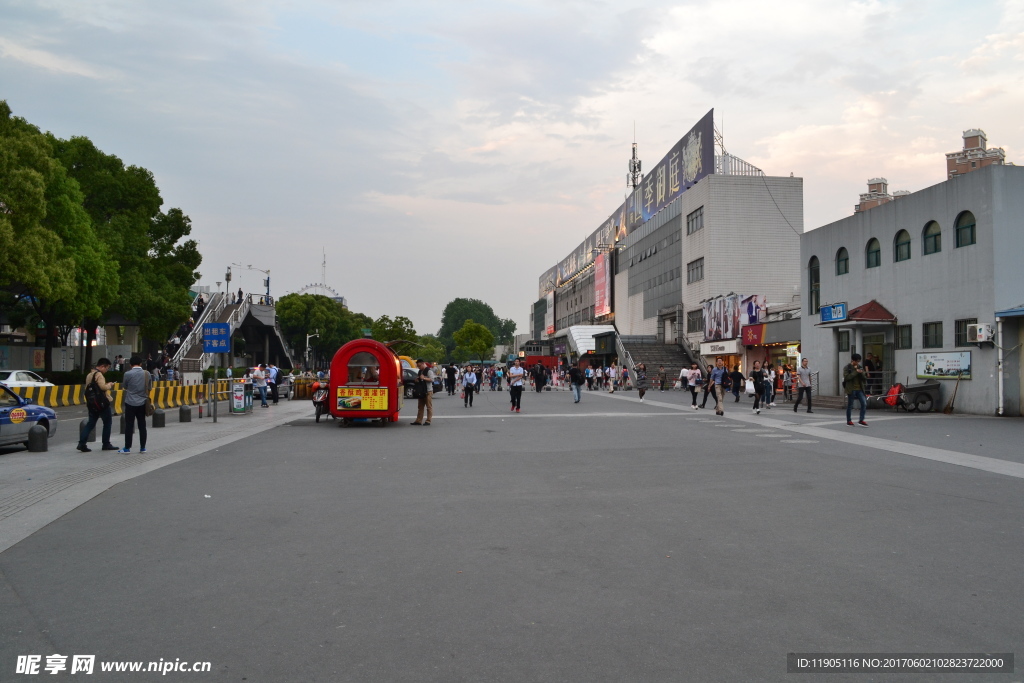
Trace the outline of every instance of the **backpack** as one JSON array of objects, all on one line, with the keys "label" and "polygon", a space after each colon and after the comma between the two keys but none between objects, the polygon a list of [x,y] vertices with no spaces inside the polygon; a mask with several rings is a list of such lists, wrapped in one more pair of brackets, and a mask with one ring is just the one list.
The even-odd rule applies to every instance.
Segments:
[{"label": "backpack", "polygon": [[94,371],[91,383],[86,385],[85,392],[85,396],[87,408],[90,413],[99,413],[109,407],[109,400],[105,394],[98,386],[97,382],[99,373]]}]

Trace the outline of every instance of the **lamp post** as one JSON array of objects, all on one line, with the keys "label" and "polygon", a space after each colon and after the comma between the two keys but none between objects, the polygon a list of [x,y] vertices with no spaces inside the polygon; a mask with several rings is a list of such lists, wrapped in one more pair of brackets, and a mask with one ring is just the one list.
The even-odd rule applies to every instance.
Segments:
[{"label": "lamp post", "polygon": [[306,346],[307,366],[307,370],[311,370],[310,366],[309,368],[311,355],[310,353],[309,340],[314,337],[318,338],[320,336],[318,332],[314,334],[306,334]]}]

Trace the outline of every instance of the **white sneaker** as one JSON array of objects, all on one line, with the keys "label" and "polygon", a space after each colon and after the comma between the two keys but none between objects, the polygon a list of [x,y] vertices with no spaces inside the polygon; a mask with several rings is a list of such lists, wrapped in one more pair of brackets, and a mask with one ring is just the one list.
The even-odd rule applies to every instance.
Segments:
[{"label": "white sneaker", "polygon": [[777,407],[777,404],[773,402],[769,405],[771,405],[771,407]]},{"label": "white sneaker", "polygon": [[757,414],[761,413],[760,412],[760,409],[756,409],[755,412]]}]

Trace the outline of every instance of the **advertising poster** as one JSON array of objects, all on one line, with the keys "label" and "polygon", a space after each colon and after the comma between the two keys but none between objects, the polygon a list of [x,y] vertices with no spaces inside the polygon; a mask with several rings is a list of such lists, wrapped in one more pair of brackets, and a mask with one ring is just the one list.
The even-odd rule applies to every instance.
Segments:
[{"label": "advertising poster", "polygon": [[384,387],[373,387],[369,388],[340,386],[337,390],[337,410],[347,410],[384,411],[388,410],[388,395],[389,389]]},{"label": "advertising poster", "polygon": [[605,316],[611,314],[610,297],[610,276],[608,267],[610,259],[603,253],[599,254],[595,262],[595,274],[594,278],[595,296],[595,317]]},{"label": "advertising poster", "polygon": [[553,290],[546,295],[547,308],[545,314],[545,332],[548,336],[555,334],[555,294]]},{"label": "advertising poster", "polygon": [[41,370],[45,368],[45,349],[33,349],[32,354],[32,370]]},{"label": "advertising poster", "polygon": [[917,353],[917,379],[957,379],[958,375],[963,380],[971,380],[971,351],[962,352],[938,352],[934,353],[924,352]]},{"label": "advertising poster", "polygon": [[738,338],[744,326],[756,324],[760,321],[764,308],[765,297],[761,295],[751,295],[747,296],[734,294],[730,296],[714,299],[703,304],[704,329],[704,341],[714,341]]}]

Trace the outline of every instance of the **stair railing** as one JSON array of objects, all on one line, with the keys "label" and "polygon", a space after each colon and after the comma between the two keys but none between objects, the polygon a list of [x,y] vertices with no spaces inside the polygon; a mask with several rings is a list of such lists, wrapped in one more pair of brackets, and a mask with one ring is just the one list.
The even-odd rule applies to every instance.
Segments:
[{"label": "stair railing", "polygon": [[202,345],[203,339],[202,325],[206,322],[211,322],[218,318],[224,307],[224,295],[220,293],[212,294],[210,303],[204,308],[203,312],[196,321],[192,330],[182,343],[171,360],[172,364],[179,367],[189,352],[197,343]]}]

